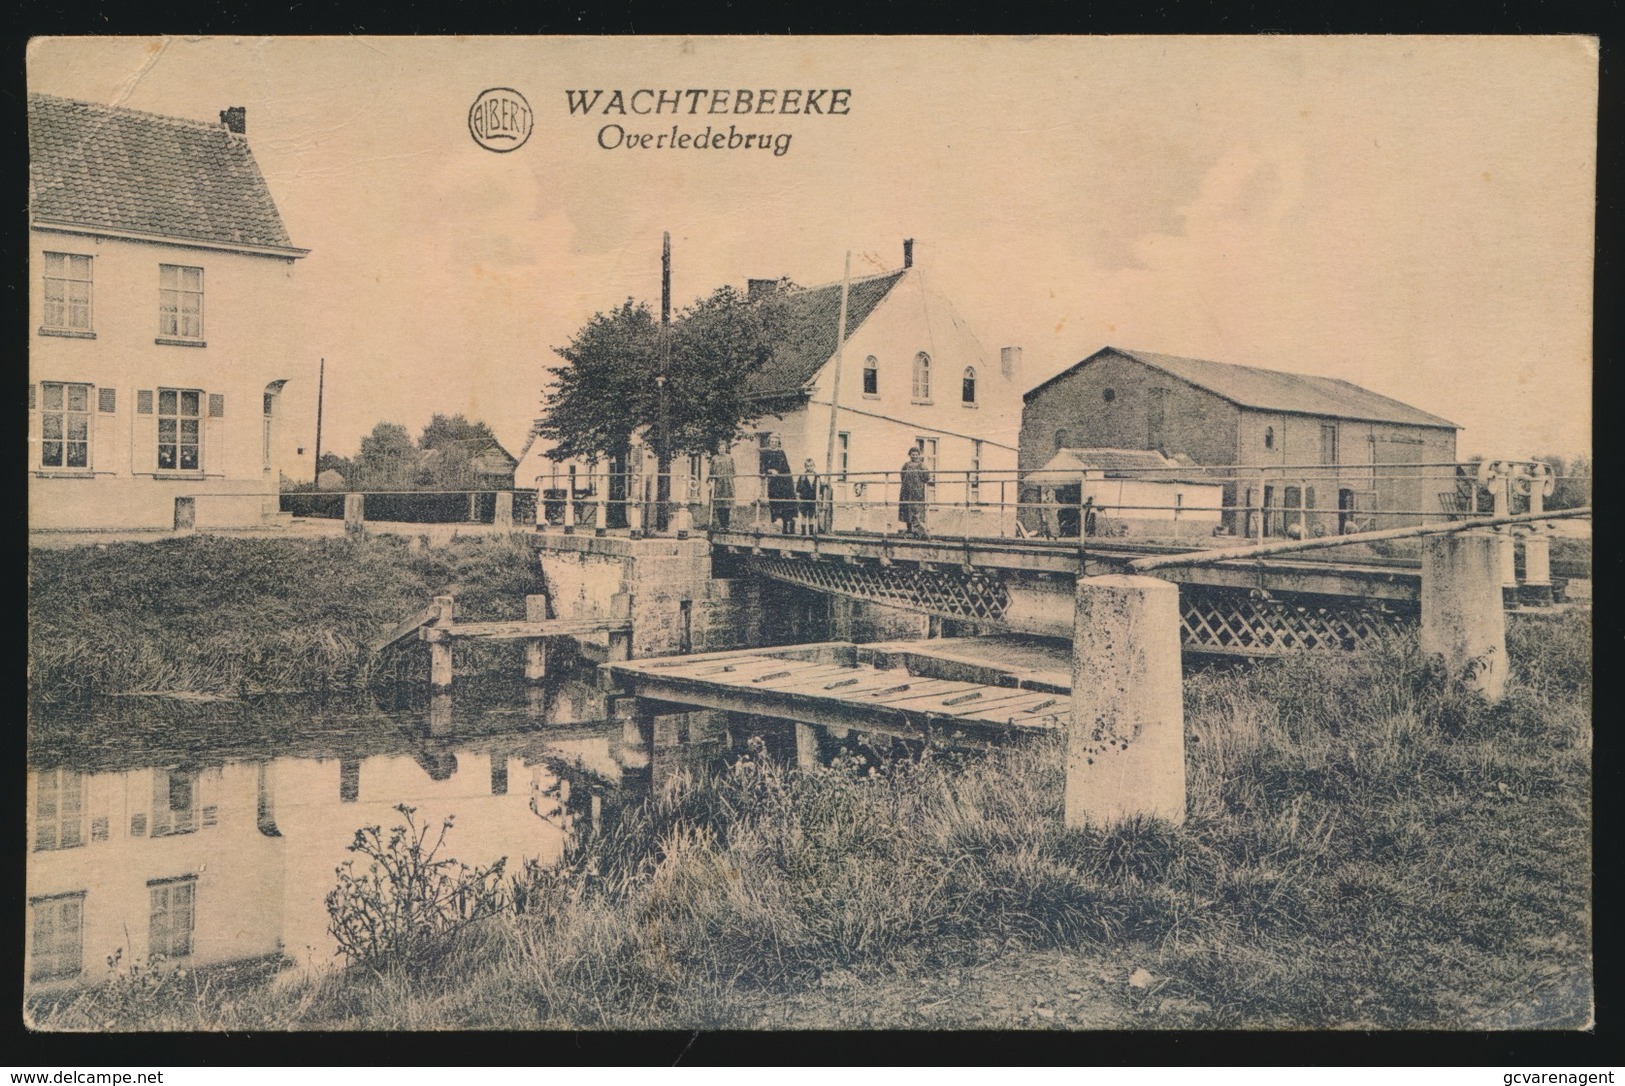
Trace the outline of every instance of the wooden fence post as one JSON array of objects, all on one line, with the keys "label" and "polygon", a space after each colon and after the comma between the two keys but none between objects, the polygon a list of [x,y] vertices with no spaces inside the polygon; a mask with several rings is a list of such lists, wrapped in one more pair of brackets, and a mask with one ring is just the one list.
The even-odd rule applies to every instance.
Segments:
[{"label": "wooden fence post", "polygon": [[[449,638],[430,642],[431,688],[435,690],[449,690],[453,680],[452,642]],[[433,601],[436,614],[433,622],[436,627],[448,627],[452,625],[454,610],[454,596],[436,596]]]},{"label": "wooden fence post", "polygon": [[[546,639],[535,637],[527,640],[525,646],[525,678],[527,682],[536,683],[544,681],[547,676],[547,657],[548,649]],[[526,596],[526,622],[542,622],[547,619],[548,599],[546,595],[536,594]]]}]

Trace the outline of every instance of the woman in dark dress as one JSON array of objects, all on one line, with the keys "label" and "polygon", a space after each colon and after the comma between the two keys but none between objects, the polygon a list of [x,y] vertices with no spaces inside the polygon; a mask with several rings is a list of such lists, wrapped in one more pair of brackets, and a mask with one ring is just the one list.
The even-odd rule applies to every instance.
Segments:
[{"label": "woman in dark dress", "polygon": [[793,534],[797,508],[793,476],[779,435],[775,433],[770,436],[768,446],[760,453],[760,474],[766,478],[766,489],[771,520],[780,523],[783,534]]},{"label": "woman in dark dress", "polygon": [[902,466],[899,496],[899,520],[903,522],[907,535],[921,537],[926,535],[926,507],[927,491],[931,478],[924,461],[923,452],[918,445],[909,450],[909,460]]}]

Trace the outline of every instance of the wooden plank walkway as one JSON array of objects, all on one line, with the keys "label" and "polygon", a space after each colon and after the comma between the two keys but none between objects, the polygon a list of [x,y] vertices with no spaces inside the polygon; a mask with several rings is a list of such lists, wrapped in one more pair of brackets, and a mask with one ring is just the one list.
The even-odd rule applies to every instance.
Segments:
[{"label": "wooden plank walkway", "polygon": [[761,715],[832,728],[854,728],[914,738],[944,733],[985,738],[1050,732],[1068,726],[1072,701],[1066,693],[1021,688],[1013,675],[1006,684],[923,677],[901,668],[832,660],[827,646],[803,646],[781,650],[755,650],[604,664],[615,685],[648,703],[666,703],[667,708],[644,706],[646,712],[673,712],[687,706]]}]

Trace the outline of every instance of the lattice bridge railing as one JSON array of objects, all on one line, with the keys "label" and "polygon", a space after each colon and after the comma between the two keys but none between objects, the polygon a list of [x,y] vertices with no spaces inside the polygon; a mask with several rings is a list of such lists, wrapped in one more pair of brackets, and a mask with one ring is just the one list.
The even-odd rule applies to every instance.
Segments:
[{"label": "lattice bridge railing", "polygon": [[1009,604],[1009,592],[1002,578],[977,572],[920,569],[915,567],[856,565],[782,558],[755,558],[751,566],[762,574],[784,582],[824,592],[970,622],[999,625]]},{"label": "lattice bridge railing", "polygon": [[[1359,597],[1268,594],[1252,591],[1185,584],[1180,586],[1181,643],[1193,651],[1245,655],[1274,655],[1321,649],[1349,650],[1376,639],[1391,637],[1417,620],[1416,606]],[[752,560],[751,567],[763,575],[812,590],[993,627],[1001,626],[1011,598],[1003,576],[975,571],[839,563],[763,556]]]},{"label": "lattice bridge railing", "polygon": [[1358,597],[1263,594],[1241,590],[1180,585],[1181,641],[1192,650],[1247,655],[1273,655],[1320,649],[1353,649],[1374,640],[1392,637],[1416,621],[1416,607]]}]

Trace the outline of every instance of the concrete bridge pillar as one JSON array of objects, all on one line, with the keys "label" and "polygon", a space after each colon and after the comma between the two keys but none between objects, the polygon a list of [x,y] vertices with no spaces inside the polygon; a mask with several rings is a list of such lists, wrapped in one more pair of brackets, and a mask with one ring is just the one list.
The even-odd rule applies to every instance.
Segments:
[{"label": "concrete bridge pillar", "polygon": [[1111,575],[1077,579],[1073,655],[1072,720],[1069,736],[1064,820],[1068,826],[1107,825],[1144,814],[1182,824],[1186,811],[1183,712],[1178,587],[1170,582],[1143,576]]},{"label": "concrete bridge pillar", "polygon": [[[1529,602],[1544,606],[1552,602],[1549,524],[1532,523],[1527,527],[1524,539],[1525,575],[1521,596]],[[1542,464],[1536,464],[1537,470],[1531,480],[1528,513],[1538,515],[1544,512],[1544,499],[1543,484],[1551,480],[1550,471]]]},{"label": "concrete bridge pillar", "polygon": [[1492,701],[1499,700],[1504,691],[1507,673],[1502,577],[1503,536],[1491,531],[1467,531],[1424,537],[1420,594],[1421,618],[1419,641],[1423,654],[1441,657],[1451,680],[1460,679]]},{"label": "concrete bridge pillar", "polygon": [[344,497],[344,527],[347,534],[353,538],[361,538],[365,533],[364,515],[365,503],[365,495],[358,493],[347,493]]},{"label": "concrete bridge pillar", "polygon": [[[1515,555],[1516,545],[1516,533],[1511,525],[1502,525],[1493,529],[1497,535],[1499,573],[1504,605],[1516,603],[1517,587]],[[1490,485],[1493,500],[1492,513],[1495,518],[1510,516],[1510,466],[1497,463],[1497,474]]]}]

